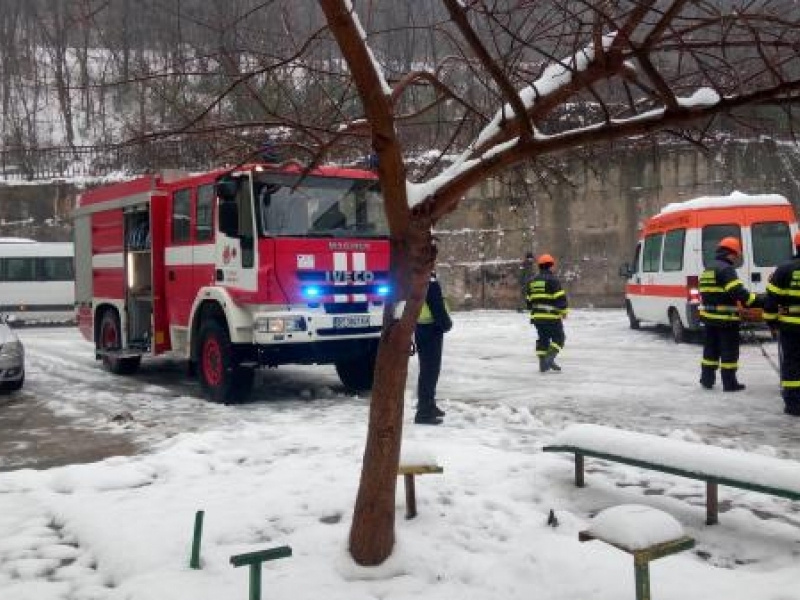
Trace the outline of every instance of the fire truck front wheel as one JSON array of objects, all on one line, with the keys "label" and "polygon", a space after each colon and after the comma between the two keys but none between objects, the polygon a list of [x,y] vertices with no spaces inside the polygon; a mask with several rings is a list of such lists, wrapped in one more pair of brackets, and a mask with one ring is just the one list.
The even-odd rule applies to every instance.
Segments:
[{"label": "fire truck front wheel", "polygon": [[227,328],[224,324],[216,320],[208,320],[201,326],[198,337],[198,365],[197,372],[202,389],[208,398],[213,401],[227,404],[245,401],[252,390],[254,378],[254,370],[237,364]]},{"label": "fire truck front wheel", "polygon": [[374,356],[368,356],[355,359],[337,361],[335,365],[337,373],[342,384],[347,388],[356,392],[368,391],[373,388],[375,361]]}]

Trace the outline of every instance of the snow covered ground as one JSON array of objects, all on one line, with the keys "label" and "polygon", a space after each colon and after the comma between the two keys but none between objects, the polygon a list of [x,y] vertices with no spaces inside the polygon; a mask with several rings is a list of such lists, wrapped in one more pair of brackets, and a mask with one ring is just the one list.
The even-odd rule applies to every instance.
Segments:
[{"label": "snow covered ground", "polygon": [[[696,549],[651,564],[652,596],[661,599],[800,600],[798,555],[800,551],[800,504],[742,490],[720,488],[720,525],[705,527],[704,483],[589,459],[586,489],[573,486],[571,456],[541,453],[541,447],[569,423],[596,423],[774,456],[800,459],[800,421],[783,416],[776,374],[755,342],[743,346],[741,378],[749,387],[739,395],[703,390],[697,383],[700,346],[673,344],[666,335],[650,330],[630,331],[622,311],[576,311],[569,316],[562,374],[539,374],[534,362],[533,333],[524,314],[492,311],[455,314],[455,329],[446,337],[444,371],[438,392],[448,416],[441,427],[412,425],[415,368],[407,392],[404,449],[436,455],[445,472],[417,479],[418,518],[405,521],[401,480],[397,496],[397,546],[392,558],[379,568],[359,568],[348,559],[346,543],[366,432],[367,400],[346,394],[330,367],[288,368],[264,372],[252,402],[235,407],[207,404],[176,361],[158,360],[134,378],[116,378],[98,369],[89,346],[71,329],[21,330],[28,354],[27,395],[48,399],[48,406],[87,427],[134,436],[148,453],[40,471],[18,470],[0,474],[0,600],[113,599],[149,600],[247,598],[248,573],[229,564],[230,555],[282,545],[292,546],[293,557],[264,564],[264,599],[471,599],[608,600],[634,597],[632,557],[600,542],[578,543],[578,534],[601,509],[637,503],[668,512],[698,541]],[[201,570],[188,569],[194,513],[206,511]],[[127,410],[134,420],[116,426],[109,418]],[[551,508],[559,520],[557,528],[546,525]],[[766,341],[763,348],[774,359],[775,345]]]}]

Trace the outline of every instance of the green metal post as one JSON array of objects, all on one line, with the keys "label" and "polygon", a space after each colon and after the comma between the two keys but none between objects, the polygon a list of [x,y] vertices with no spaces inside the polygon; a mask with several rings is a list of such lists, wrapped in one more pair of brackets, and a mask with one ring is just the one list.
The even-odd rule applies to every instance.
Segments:
[{"label": "green metal post", "polygon": [[194,532],[190,564],[190,568],[195,569],[200,569],[200,552],[202,532],[203,525],[204,511],[200,510],[195,514]]},{"label": "green metal post", "polygon": [[250,592],[249,596],[250,600],[261,600],[261,571],[262,563],[258,562],[250,565]]},{"label": "green metal post", "polygon": [[651,600],[650,589],[649,566],[649,561],[634,555],[635,582],[636,590],[636,600]]}]

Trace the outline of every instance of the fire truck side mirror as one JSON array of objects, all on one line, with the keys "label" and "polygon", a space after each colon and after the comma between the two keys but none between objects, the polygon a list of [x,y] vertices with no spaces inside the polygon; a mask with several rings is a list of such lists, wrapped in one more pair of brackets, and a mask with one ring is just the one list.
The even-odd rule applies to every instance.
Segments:
[{"label": "fire truck side mirror", "polygon": [[228,175],[219,178],[216,182],[216,193],[219,200],[218,205],[219,230],[230,237],[236,237],[238,234],[238,209],[237,198],[241,181]]},{"label": "fire truck side mirror", "polygon": [[234,201],[227,201],[222,198],[218,205],[219,225],[219,230],[226,235],[230,237],[236,237],[238,234],[238,204]]},{"label": "fire truck side mirror", "polygon": [[239,181],[229,176],[224,176],[216,181],[216,192],[221,201],[235,202],[239,188]]}]

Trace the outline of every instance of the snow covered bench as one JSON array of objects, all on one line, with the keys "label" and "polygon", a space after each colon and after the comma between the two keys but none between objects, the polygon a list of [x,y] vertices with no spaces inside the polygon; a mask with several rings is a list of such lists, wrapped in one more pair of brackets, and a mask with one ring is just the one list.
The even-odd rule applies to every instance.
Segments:
[{"label": "snow covered bench", "polygon": [[404,479],[406,502],[406,519],[413,519],[417,514],[414,476],[426,474],[439,474],[443,473],[443,467],[438,465],[436,457],[427,452],[425,449],[416,448],[409,450],[404,445],[401,452],[400,463],[398,469],[398,476],[402,475]]},{"label": "snow covered bench", "polygon": [[693,548],[695,543],[693,539],[685,535],[679,522],[667,513],[650,507],[638,505],[620,505],[602,511],[595,516],[588,530],[579,532],[579,538],[581,542],[596,540],[602,541],[633,555],[634,559],[636,594],[637,600],[650,600],[650,586],[649,565],[650,561]]},{"label": "snow covered bench", "polygon": [[578,487],[584,487],[584,457],[588,456],[681,476],[706,482],[706,523],[710,525],[718,522],[718,484],[800,501],[800,463],[793,461],[690,442],[595,425],[580,424],[567,427],[551,443],[542,449],[546,452],[573,452],[575,459],[575,482]]}]

